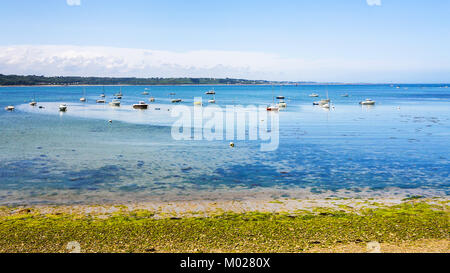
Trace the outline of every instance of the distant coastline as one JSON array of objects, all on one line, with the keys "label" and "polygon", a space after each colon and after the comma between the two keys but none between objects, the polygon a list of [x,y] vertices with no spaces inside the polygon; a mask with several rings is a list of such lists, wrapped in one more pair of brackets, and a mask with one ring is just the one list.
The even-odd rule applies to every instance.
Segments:
[{"label": "distant coastline", "polygon": [[250,86],[262,86],[275,85],[296,86],[325,85],[333,86],[350,85],[366,85],[370,86],[375,85],[390,85],[394,86],[409,85],[435,85],[449,88],[450,83],[367,83],[361,82],[357,83],[337,82],[292,81],[280,81],[258,80],[239,79],[229,78],[189,78],[185,77],[171,78],[157,78],[159,77],[149,78],[119,77],[91,77],[69,76],[59,76],[51,77],[31,75],[6,75],[0,74],[0,87],[37,87],[92,86],[175,86],[206,86],[210,85],[219,86]]}]

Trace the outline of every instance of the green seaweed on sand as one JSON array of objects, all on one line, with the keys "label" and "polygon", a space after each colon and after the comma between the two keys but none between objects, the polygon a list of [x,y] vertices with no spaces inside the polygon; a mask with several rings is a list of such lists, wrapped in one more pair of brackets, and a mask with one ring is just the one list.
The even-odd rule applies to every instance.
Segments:
[{"label": "green seaweed on sand", "polygon": [[281,213],[251,212],[243,213],[225,212],[207,217],[168,217],[156,218],[153,212],[148,210],[127,211],[122,209],[101,218],[85,213],[40,213],[36,210],[19,210],[7,209],[15,213],[3,213],[0,217],[0,252],[67,252],[67,242],[78,241],[82,252],[303,252],[318,246],[326,248],[349,243],[364,244],[371,241],[392,243],[428,239],[449,240],[449,216],[447,206],[414,201],[390,207],[368,208],[353,212],[322,208],[318,208],[312,211],[298,211],[294,213]]}]

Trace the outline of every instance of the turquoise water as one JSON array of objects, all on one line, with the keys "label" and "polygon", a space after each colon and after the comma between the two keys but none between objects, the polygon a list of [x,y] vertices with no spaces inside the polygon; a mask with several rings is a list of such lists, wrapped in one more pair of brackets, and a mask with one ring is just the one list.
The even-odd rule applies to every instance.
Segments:
[{"label": "turquoise water", "polygon": [[[171,136],[171,125],[174,120],[169,114],[172,107],[169,92],[184,100],[183,104],[192,107],[194,97],[209,98],[203,94],[211,88],[207,86],[151,86],[149,91],[157,100],[147,111],[133,110],[130,105],[149,98],[140,94],[145,90],[142,86],[122,86],[124,96],[121,107],[117,109],[106,105],[98,105],[94,102],[102,92],[102,87],[86,87],[88,102],[82,105],[78,100],[83,94],[82,87],[0,87],[0,124],[2,140],[0,144],[0,204],[70,203],[92,203],[122,201],[170,200],[174,198],[189,199],[200,194],[212,199],[219,198],[225,193],[288,190],[306,190],[317,194],[328,192],[338,196],[342,193],[357,196],[363,192],[383,193],[393,190],[428,195],[448,195],[450,182],[450,90],[442,85],[403,85],[399,87],[386,85],[345,85],[335,86],[276,86],[273,91],[271,86],[215,86],[217,105],[266,105],[272,103],[272,94],[285,96],[288,107],[277,114],[280,122],[279,148],[271,152],[260,151],[260,141],[234,141],[237,147],[229,148],[229,140],[174,140]],[[327,92],[335,107],[328,111],[311,104],[316,99],[307,96],[314,92],[325,98]],[[369,97],[377,102],[374,107],[361,107],[358,102]],[[119,91],[119,87],[104,87],[108,100]],[[60,103],[68,103],[69,109],[67,113],[60,114],[57,107]],[[29,106],[28,102],[34,97],[45,109]],[[6,105],[14,105],[17,109],[11,113],[3,110]],[[341,97],[346,92],[350,97]]]}]

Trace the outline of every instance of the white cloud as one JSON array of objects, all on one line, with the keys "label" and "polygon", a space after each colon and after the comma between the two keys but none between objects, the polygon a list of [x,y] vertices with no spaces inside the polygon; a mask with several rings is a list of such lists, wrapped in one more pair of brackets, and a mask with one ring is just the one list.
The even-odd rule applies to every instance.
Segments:
[{"label": "white cloud", "polygon": [[[393,77],[398,72],[418,71],[422,69],[432,69],[440,64],[408,60],[354,59],[324,59],[308,60],[297,58],[284,58],[279,55],[261,52],[202,50],[182,52],[178,52],[155,50],[89,46],[53,45],[16,45],[14,46],[0,46],[0,74],[14,74],[57,75],[65,76],[72,75],[82,76],[171,77],[194,77],[237,78],[279,80],[346,81],[358,82],[367,81],[383,81],[385,76]],[[449,67],[444,65],[440,70],[449,72]]]},{"label": "white cloud", "polygon": [[382,5],[381,0],[366,0],[367,4],[370,6],[380,6]]},{"label": "white cloud", "polygon": [[80,6],[81,4],[81,0],[66,0],[67,4],[67,5],[72,6]]}]

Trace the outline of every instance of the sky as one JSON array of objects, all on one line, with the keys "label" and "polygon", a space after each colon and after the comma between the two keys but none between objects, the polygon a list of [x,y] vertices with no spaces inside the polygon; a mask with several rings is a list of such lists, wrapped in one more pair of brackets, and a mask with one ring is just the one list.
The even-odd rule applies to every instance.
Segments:
[{"label": "sky", "polygon": [[390,83],[450,83],[450,0],[440,0],[266,0],[193,0],[189,1],[113,0],[2,0],[0,4],[0,74],[24,74],[74,76],[188,77],[237,78],[294,81]]}]

